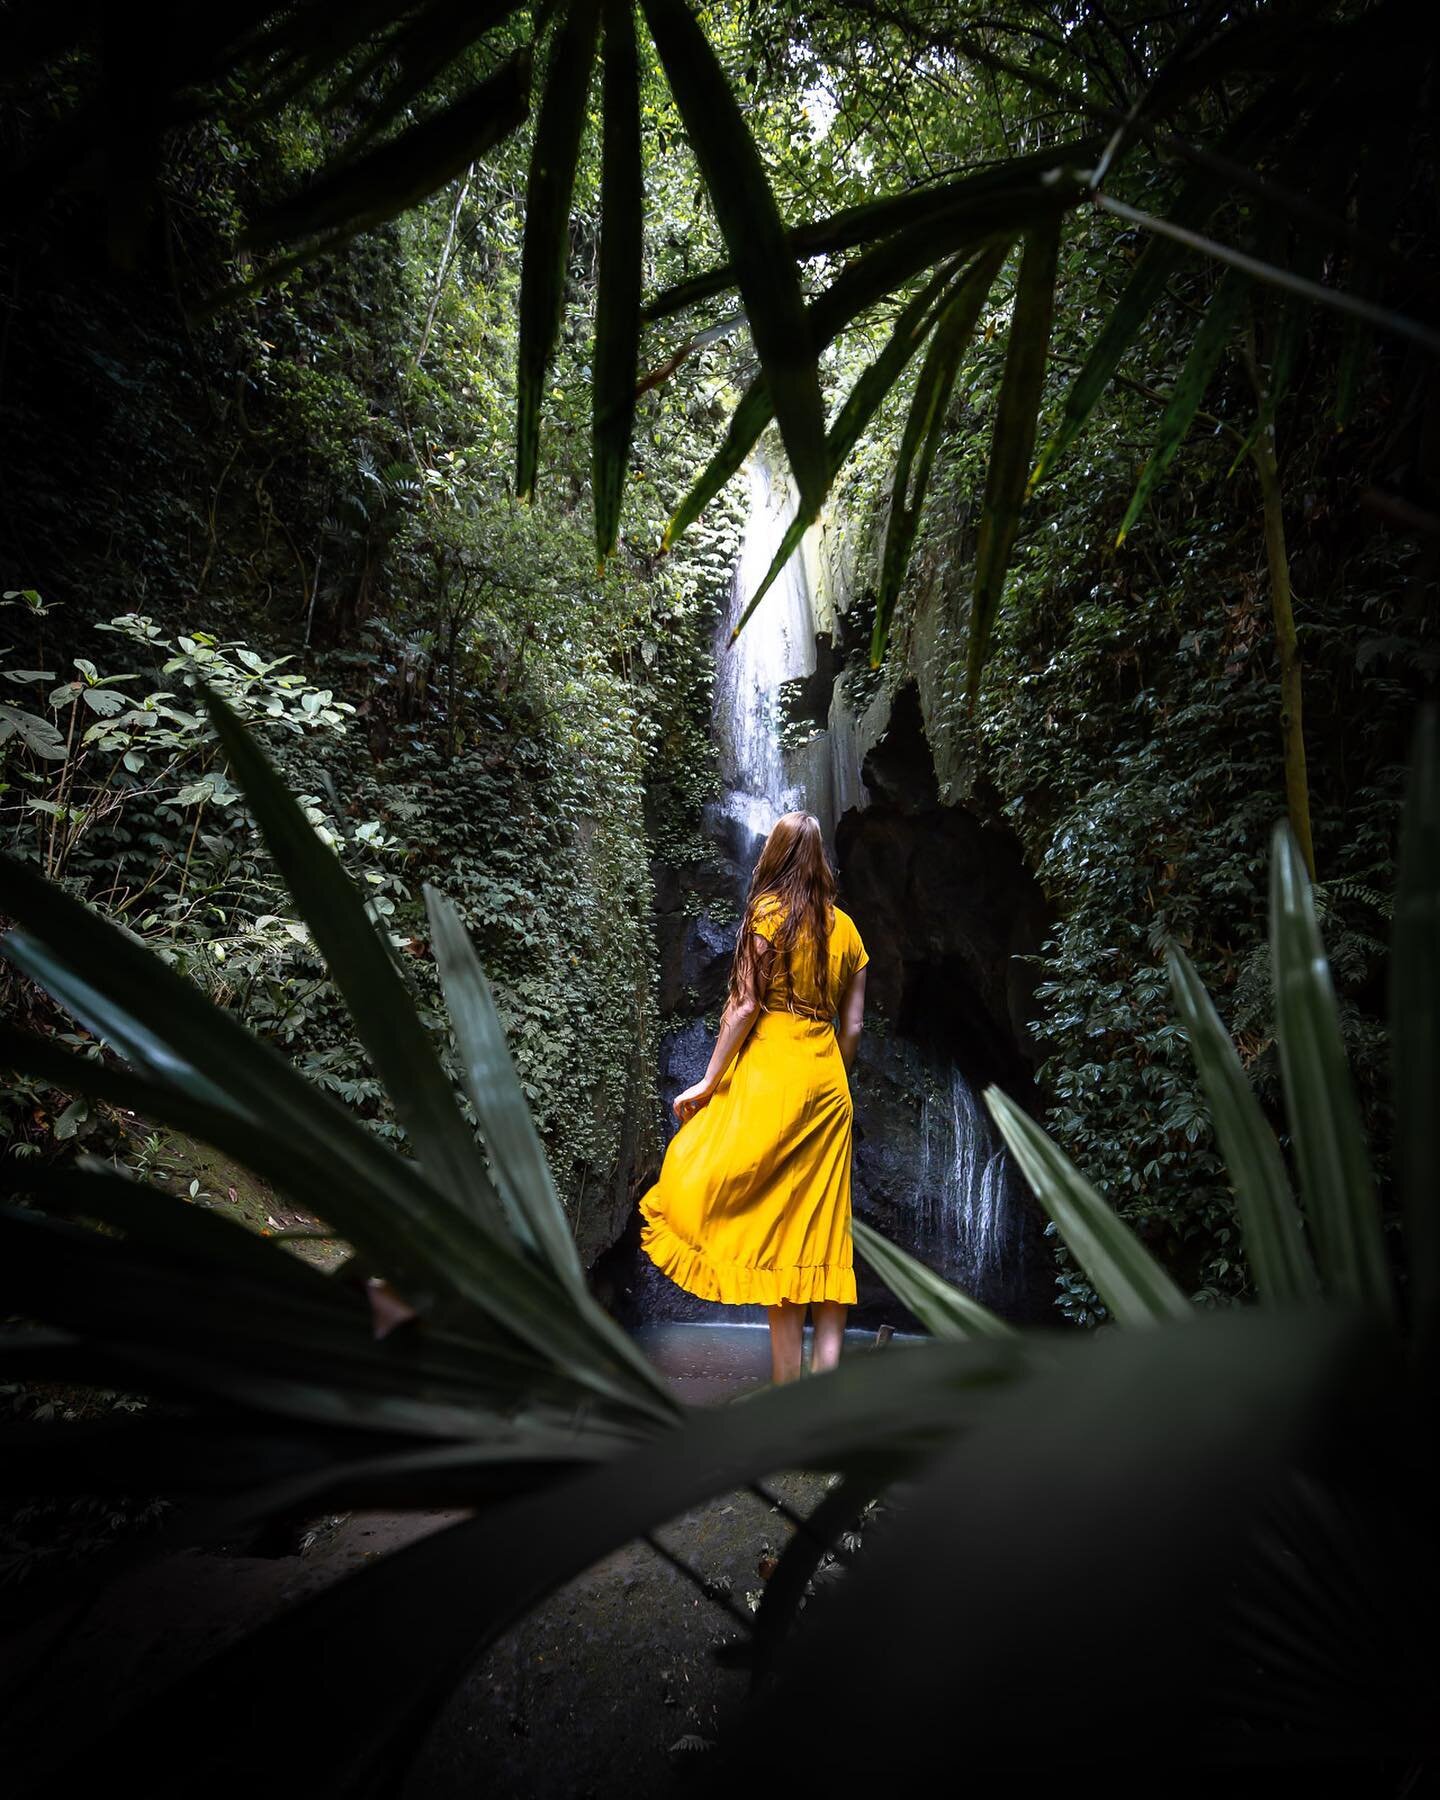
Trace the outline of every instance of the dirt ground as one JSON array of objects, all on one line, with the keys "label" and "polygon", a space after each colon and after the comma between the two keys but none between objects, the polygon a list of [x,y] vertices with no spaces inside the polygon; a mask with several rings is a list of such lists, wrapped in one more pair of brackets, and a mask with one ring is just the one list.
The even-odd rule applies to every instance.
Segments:
[{"label": "dirt ground", "polygon": [[[404,1787],[406,1800],[448,1800],[483,1792],[508,1800],[641,1800],[685,1792],[694,1769],[717,1739],[724,1713],[743,1699],[748,1677],[717,1662],[712,1648],[741,1630],[724,1601],[744,1612],[763,1584],[758,1564],[789,1538],[789,1524],[755,1494],[744,1492],[715,1500],[669,1523],[657,1537],[725,1599],[709,1598],[645,1542],[623,1547],[558,1592],[477,1660],[437,1722]],[[84,1616],[58,1631],[49,1619],[21,1631],[0,1648],[0,1694],[5,1696],[0,1761],[35,1784],[24,1791],[53,1792],[45,1776],[106,1724],[290,1604],[462,1515],[355,1513],[314,1522],[296,1554],[274,1557],[189,1552],[165,1558],[113,1582]],[[823,1476],[775,1476],[766,1487],[798,1512],[810,1512],[825,1490]]]}]

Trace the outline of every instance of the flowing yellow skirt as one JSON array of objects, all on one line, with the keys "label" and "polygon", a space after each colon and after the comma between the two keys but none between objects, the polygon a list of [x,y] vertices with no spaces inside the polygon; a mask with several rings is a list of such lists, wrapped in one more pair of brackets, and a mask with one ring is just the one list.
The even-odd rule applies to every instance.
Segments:
[{"label": "flowing yellow skirt", "polygon": [[661,1271],[692,1294],[729,1304],[831,1301],[854,1303],[856,1296],[850,1218],[852,1107],[847,1076],[831,1024],[778,1010],[762,1013],[706,1106],[680,1127],[668,1148],[657,1184],[641,1199],[643,1249]]}]

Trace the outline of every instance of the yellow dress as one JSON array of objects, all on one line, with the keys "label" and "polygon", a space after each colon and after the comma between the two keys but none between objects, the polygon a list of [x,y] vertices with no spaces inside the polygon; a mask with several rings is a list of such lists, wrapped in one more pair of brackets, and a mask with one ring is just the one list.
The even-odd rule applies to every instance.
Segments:
[{"label": "yellow dress", "polygon": [[[820,1018],[813,944],[795,944],[789,978],[776,966],[752,1029],[724,1072],[711,1101],[678,1129],[667,1150],[658,1182],[642,1199],[642,1248],[664,1274],[698,1297],[733,1304],[829,1301],[853,1303],[856,1297],[850,1218],[853,1104],[831,1017]],[[852,919],[836,907],[829,939],[830,995],[835,1006],[868,957]],[[754,929],[771,941],[785,914],[778,900],[763,899],[757,909]]]}]

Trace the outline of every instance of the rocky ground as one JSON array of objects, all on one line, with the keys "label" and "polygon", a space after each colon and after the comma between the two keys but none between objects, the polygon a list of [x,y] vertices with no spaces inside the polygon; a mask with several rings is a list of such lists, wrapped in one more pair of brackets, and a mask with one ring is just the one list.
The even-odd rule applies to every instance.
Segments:
[{"label": "rocky ground", "polygon": [[[408,1800],[442,1800],[483,1790],[506,1800],[603,1800],[683,1793],[746,1690],[747,1676],[718,1663],[713,1647],[741,1629],[731,1608],[745,1614],[762,1587],[761,1565],[790,1535],[784,1517],[751,1492],[717,1498],[665,1526],[658,1539],[705,1581],[708,1596],[647,1543],[623,1547],[557,1593],[478,1659],[431,1732],[404,1790]],[[46,1773],[114,1718],[304,1596],[462,1515],[356,1513],[311,1522],[291,1554],[266,1556],[190,1552],[165,1558],[112,1583],[82,1615],[40,1621],[13,1635],[0,1653],[0,1691],[7,1695],[0,1754],[10,1771],[26,1768],[46,1792]],[[793,1474],[772,1478],[767,1489],[799,1513],[811,1510],[824,1491],[825,1477]],[[715,1403],[756,1378],[748,1370],[727,1379],[713,1373],[674,1377],[689,1399]],[[276,1675],[276,1714],[305,1706],[304,1691]]]}]

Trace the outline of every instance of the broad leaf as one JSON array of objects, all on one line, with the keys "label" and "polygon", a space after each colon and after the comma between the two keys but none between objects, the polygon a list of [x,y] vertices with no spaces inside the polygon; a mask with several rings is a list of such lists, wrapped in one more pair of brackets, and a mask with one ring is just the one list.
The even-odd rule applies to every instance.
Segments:
[{"label": "broad leaf", "polygon": [[[235,1733],[236,1696],[265,1693],[264,1670],[297,1666],[309,1670],[308,1700],[329,1722],[326,1733],[301,1737],[286,1766],[287,1782],[331,1794],[382,1790],[422,1728],[474,1657],[503,1629],[548,1593],[607,1553],[704,1500],[782,1468],[847,1469],[880,1478],[953,1436],[990,1407],[1023,1360],[1004,1346],[993,1344],[897,1349],[847,1359],[834,1374],[756,1394],[742,1404],[690,1411],[682,1424],[635,1453],[422,1539],[288,1610],[121,1721],[65,1768],[70,1787],[145,1753],[148,1791],[156,1796],[192,1795],[200,1785],[273,1775],[274,1744],[265,1732]],[[425,1656],[416,1652],[415,1620],[424,1620]]]},{"label": "broad leaf", "polygon": [[1119,1323],[1130,1326],[1157,1326],[1167,1321],[1193,1320],[1195,1309],[1164,1270],[1051,1139],[1015,1102],[992,1084],[983,1096],[1010,1150],[1085,1275]]}]

